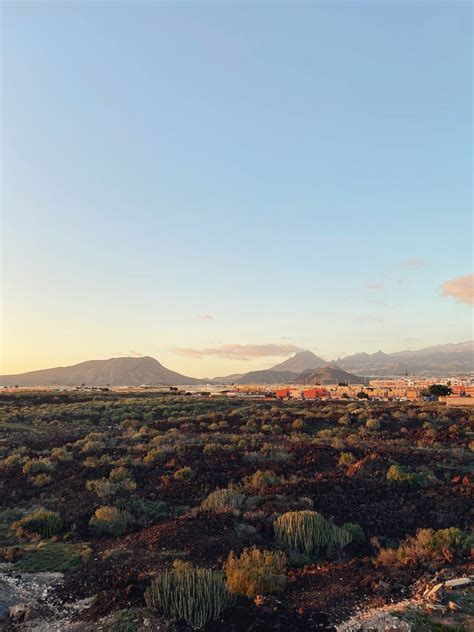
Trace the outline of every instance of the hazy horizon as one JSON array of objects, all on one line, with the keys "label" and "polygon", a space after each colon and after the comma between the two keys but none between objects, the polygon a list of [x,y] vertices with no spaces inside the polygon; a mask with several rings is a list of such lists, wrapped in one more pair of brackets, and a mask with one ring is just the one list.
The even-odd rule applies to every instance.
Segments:
[{"label": "hazy horizon", "polygon": [[[264,353],[264,348],[271,345],[242,345],[239,349],[240,356],[245,356],[240,358],[242,368],[240,372],[245,373],[249,371],[271,369],[275,365],[302,352],[310,352],[328,362],[335,362],[351,355],[336,357],[316,353],[310,349],[296,348],[290,351],[284,349],[284,344],[279,352],[275,351],[274,355],[269,355],[268,350]],[[152,355],[131,350],[127,353],[116,353],[109,357],[95,358],[86,358],[73,363],[63,363],[56,366],[44,366],[26,371],[19,371],[15,374],[25,373],[31,371],[71,366],[91,361],[101,361],[115,359],[138,359],[151,357],[164,364],[160,358]],[[238,374],[240,371],[231,371],[232,363],[236,363],[236,358],[232,356],[232,352],[225,356],[225,349],[218,348],[213,350],[221,355],[222,360],[230,363],[226,371],[224,366],[223,374]],[[187,376],[199,379],[220,377],[216,375],[190,374]],[[405,348],[388,352],[381,349],[377,350],[387,354],[405,351],[416,351],[421,349]],[[457,345],[474,343],[473,340],[445,343],[447,345]],[[178,367],[166,365],[166,368],[182,374],[187,374]],[[197,358],[202,361],[202,355],[211,350],[195,350],[196,356],[199,352],[203,354]],[[365,352],[362,349],[355,353]]]},{"label": "hazy horizon", "polygon": [[[149,355],[186,376],[213,376],[271,366],[291,355],[291,349],[308,348],[327,360],[361,351],[397,351],[472,339],[472,4],[462,2],[440,3],[51,3],[5,2],[2,6],[2,324],[0,374],[12,374],[123,354]],[[244,356],[248,344],[255,350]]]}]

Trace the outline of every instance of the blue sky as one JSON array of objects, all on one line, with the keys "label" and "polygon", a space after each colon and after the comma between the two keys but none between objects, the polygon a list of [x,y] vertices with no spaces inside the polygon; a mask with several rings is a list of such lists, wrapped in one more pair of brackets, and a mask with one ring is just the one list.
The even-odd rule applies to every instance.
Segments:
[{"label": "blue sky", "polygon": [[131,352],[156,356],[173,369],[199,376],[271,366],[295,347],[303,347],[330,358],[358,351],[395,350],[472,339],[472,307],[459,293],[457,282],[472,271],[472,7],[469,2],[395,2],[257,3],[5,2],[2,7],[2,270],[3,372],[14,372]]}]

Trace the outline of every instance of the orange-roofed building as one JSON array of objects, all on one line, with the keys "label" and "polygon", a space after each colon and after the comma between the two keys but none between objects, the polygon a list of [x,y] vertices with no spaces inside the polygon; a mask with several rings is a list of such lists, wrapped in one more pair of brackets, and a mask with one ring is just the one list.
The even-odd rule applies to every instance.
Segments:
[{"label": "orange-roofed building", "polygon": [[280,389],[275,392],[275,394],[276,398],[281,399],[288,398],[290,395],[290,389],[286,388],[287,389]]},{"label": "orange-roofed building", "polygon": [[303,399],[318,399],[326,397],[329,397],[329,391],[323,388],[310,388],[312,389],[307,389],[303,391],[302,396]]}]

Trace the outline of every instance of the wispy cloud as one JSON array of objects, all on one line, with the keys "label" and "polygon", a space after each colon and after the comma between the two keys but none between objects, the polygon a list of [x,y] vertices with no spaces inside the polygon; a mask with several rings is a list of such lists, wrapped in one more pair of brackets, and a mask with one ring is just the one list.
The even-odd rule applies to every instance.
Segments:
[{"label": "wispy cloud", "polygon": [[408,259],[401,262],[401,266],[405,269],[410,270],[418,270],[430,265],[424,260],[420,258],[414,257],[409,259]]},{"label": "wispy cloud", "polygon": [[368,289],[374,291],[379,291],[383,289],[384,289],[384,287],[383,283],[369,282],[364,286]]},{"label": "wispy cloud", "polygon": [[211,356],[229,359],[241,360],[245,361],[257,357],[287,356],[301,350],[299,347],[289,344],[270,344],[249,345],[233,344],[220,345],[216,347],[204,348],[187,348],[175,347],[171,349],[174,353],[190,357],[199,358],[206,356]]},{"label": "wispy cloud", "polygon": [[211,320],[215,317],[211,314],[207,313],[203,314],[198,314],[197,317],[198,319],[203,320]]},{"label": "wispy cloud", "polygon": [[445,282],[441,287],[442,295],[453,298],[460,302],[470,304],[474,304],[474,274],[468,274],[468,275],[452,279]]},{"label": "wispy cloud", "polygon": [[129,355],[133,357],[143,357],[144,355],[144,354],[138,351],[134,350],[129,350]]},{"label": "wispy cloud", "polygon": [[383,318],[378,316],[367,314],[361,314],[358,319],[360,323],[367,324],[381,324],[385,321],[384,320]]},{"label": "wispy cloud", "polygon": [[127,351],[129,352],[125,352],[121,351],[112,353],[112,357],[133,357],[137,358],[145,356],[144,355],[144,354],[138,351],[132,350]]}]

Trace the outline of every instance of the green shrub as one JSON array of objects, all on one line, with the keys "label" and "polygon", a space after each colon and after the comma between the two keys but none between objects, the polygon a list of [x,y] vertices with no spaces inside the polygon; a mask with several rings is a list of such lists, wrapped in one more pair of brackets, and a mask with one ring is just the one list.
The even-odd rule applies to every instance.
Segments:
[{"label": "green shrub", "polygon": [[117,508],[130,514],[132,522],[141,527],[147,527],[160,521],[166,518],[171,514],[168,505],[162,501],[154,501],[142,499],[134,494],[127,498],[117,500],[116,505]]},{"label": "green shrub", "polygon": [[23,472],[25,475],[43,473],[49,472],[53,470],[56,465],[47,458],[40,458],[38,459],[31,459],[25,462],[23,468]]},{"label": "green shrub", "polygon": [[364,532],[362,528],[359,524],[355,523],[344,523],[342,528],[347,531],[351,534],[351,541],[357,544],[361,543],[365,541],[365,536]]},{"label": "green shrub", "polygon": [[62,447],[56,447],[51,450],[51,458],[58,461],[63,463],[70,462],[74,459],[74,454]]},{"label": "green shrub", "polygon": [[24,537],[39,536],[45,538],[49,538],[60,533],[63,527],[63,522],[59,514],[55,512],[40,508],[24,516],[19,520],[13,523],[11,527],[15,532],[18,537]]},{"label": "green shrub", "polygon": [[180,481],[185,481],[189,480],[193,477],[194,473],[191,467],[187,466],[184,466],[176,471],[173,475],[173,479]]},{"label": "green shrub", "polygon": [[387,471],[386,478],[387,482],[398,485],[409,487],[425,487],[438,481],[435,476],[431,471],[427,470],[418,472],[413,472],[398,464],[392,464]]},{"label": "green shrub", "polygon": [[162,571],[156,576],[145,593],[145,600],[148,607],[157,610],[174,619],[184,621],[194,629],[202,629],[206,623],[217,619],[225,608],[233,602],[227,590],[223,572],[202,568],[192,568],[189,563],[182,563],[178,566],[175,562],[175,567],[171,570]]},{"label": "green shrub", "polygon": [[89,521],[89,526],[95,530],[100,535],[111,535],[117,537],[123,535],[127,526],[129,519],[129,515],[127,512],[111,506],[102,506],[95,510],[94,516]]},{"label": "green shrub", "polygon": [[136,484],[130,472],[125,467],[120,467],[111,470],[108,478],[103,477],[102,479],[88,480],[86,483],[87,490],[95,493],[99,498],[104,499],[121,494],[127,494],[134,491],[136,488]]},{"label": "green shrub", "polygon": [[354,463],[355,459],[354,455],[350,452],[341,452],[339,457],[338,464],[340,466],[350,465],[350,464]]},{"label": "green shrub", "polygon": [[351,541],[352,537],[349,531],[339,527],[327,520],[320,513],[310,510],[286,512],[274,522],[274,530],[278,542],[290,550],[312,555],[332,554],[336,549],[341,549]]},{"label": "green shrub", "polygon": [[233,489],[228,488],[224,489],[218,488],[209,494],[205,500],[203,500],[200,506],[203,510],[218,512],[223,512],[227,511],[240,510],[244,505],[246,498],[244,495]]},{"label": "green shrub", "polygon": [[43,473],[34,476],[30,476],[29,479],[33,486],[39,488],[43,487],[51,483],[52,482],[52,478],[49,474]]},{"label": "green shrub", "polygon": [[380,429],[381,425],[379,420],[375,418],[370,418],[366,421],[365,425],[367,429],[372,430],[376,430]]},{"label": "green shrub", "polygon": [[223,449],[221,445],[217,443],[206,443],[203,448],[203,453],[206,454],[217,454],[223,451]]},{"label": "green shrub", "polygon": [[419,529],[414,537],[409,537],[400,543],[399,547],[395,549],[381,549],[376,559],[376,563],[380,565],[407,565],[420,564],[429,566],[438,562],[450,561],[454,555],[467,555],[474,544],[474,538],[472,534],[466,533],[456,528],[448,528],[435,531],[431,529]]},{"label": "green shrub", "polygon": [[266,470],[258,470],[253,474],[249,476],[244,478],[243,482],[246,487],[249,487],[259,489],[272,485],[277,485],[282,482],[282,478],[277,475],[272,471]]},{"label": "green shrub", "polygon": [[147,464],[160,463],[165,460],[166,456],[166,452],[159,448],[153,448],[148,450],[147,454],[143,457],[143,463]]},{"label": "green shrub", "polygon": [[21,463],[21,458],[19,454],[12,454],[0,460],[0,471],[4,470],[13,469],[14,467],[18,467]]},{"label": "green shrub", "polygon": [[281,551],[274,551],[262,550],[255,547],[244,550],[238,558],[232,551],[225,564],[224,569],[226,574],[227,588],[230,593],[254,598],[257,594],[277,592],[283,590],[286,584],[286,571],[287,559],[286,554]]}]

